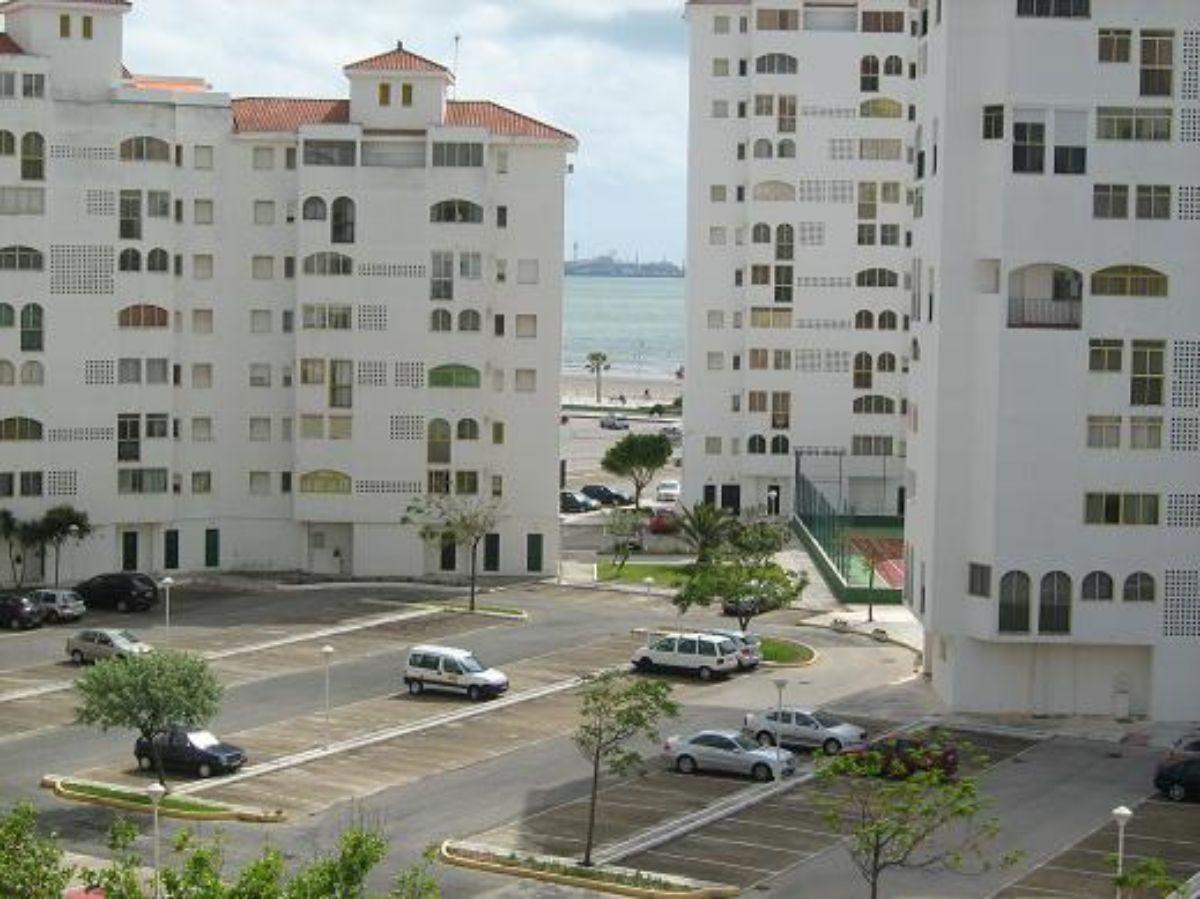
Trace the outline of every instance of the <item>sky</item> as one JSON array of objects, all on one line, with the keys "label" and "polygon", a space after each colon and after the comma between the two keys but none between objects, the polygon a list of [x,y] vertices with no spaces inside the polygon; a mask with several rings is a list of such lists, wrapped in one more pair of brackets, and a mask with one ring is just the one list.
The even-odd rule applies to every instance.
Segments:
[{"label": "sky", "polygon": [[685,235],[686,124],[687,95],[686,38],[680,0],[335,0],[135,0],[125,26],[125,63],[136,73],[203,76],[218,90],[235,95],[346,96],[342,65],[392,48],[399,39],[411,50],[452,66],[455,34],[462,35],[456,86],[458,99],[491,99],[570,131],[581,141],[567,189],[567,254],[577,241],[581,257],[614,250],[627,257],[682,260]]}]

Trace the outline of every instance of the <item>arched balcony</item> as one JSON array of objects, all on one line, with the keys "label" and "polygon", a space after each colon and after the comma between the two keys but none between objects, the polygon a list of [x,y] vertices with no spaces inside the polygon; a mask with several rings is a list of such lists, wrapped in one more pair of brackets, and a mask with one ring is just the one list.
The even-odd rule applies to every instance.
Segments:
[{"label": "arched balcony", "polygon": [[1082,322],[1082,300],[1083,278],[1081,272],[1066,266],[1050,263],[1037,263],[1014,269],[1009,276],[1009,302],[1007,323],[1009,328],[1027,328],[1079,330]]}]

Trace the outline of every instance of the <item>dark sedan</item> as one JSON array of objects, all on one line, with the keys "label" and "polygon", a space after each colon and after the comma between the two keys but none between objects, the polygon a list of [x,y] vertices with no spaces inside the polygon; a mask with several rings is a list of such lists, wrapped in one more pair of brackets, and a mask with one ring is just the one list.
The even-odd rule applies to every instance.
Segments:
[{"label": "dark sedan", "polygon": [[598,502],[603,506],[622,506],[632,504],[631,498],[604,485],[588,485],[579,490],[582,494]]},{"label": "dark sedan", "polygon": [[1165,760],[1159,764],[1154,781],[1155,788],[1170,799],[1179,802],[1188,798],[1200,799],[1200,757],[1171,759]]},{"label": "dark sedan", "polygon": [[[191,772],[202,778],[234,772],[246,762],[246,755],[242,749],[222,742],[208,731],[195,731],[173,730],[154,739],[160,751],[164,769]],[[151,772],[154,768],[154,759],[150,742],[140,737],[136,742],[134,752],[140,769]]]},{"label": "dark sedan", "polygon": [[560,491],[560,513],[578,513],[594,511],[600,508],[599,502],[579,493],[575,493],[568,491]]},{"label": "dark sedan", "polygon": [[145,574],[133,572],[122,572],[97,575],[77,585],[75,590],[85,602],[88,608],[113,608],[120,612],[145,610],[159,602],[158,586],[154,580]]},{"label": "dark sedan", "polygon": [[43,610],[27,596],[19,595],[0,596],[0,626],[15,630],[39,627],[43,621]]}]

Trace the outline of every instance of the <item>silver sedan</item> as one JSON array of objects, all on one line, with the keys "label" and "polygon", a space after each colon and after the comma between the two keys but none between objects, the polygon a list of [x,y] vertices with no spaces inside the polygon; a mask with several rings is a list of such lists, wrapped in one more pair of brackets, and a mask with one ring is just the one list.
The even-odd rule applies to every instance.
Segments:
[{"label": "silver sedan", "polygon": [[761,746],[737,731],[702,731],[688,737],[674,736],[667,739],[663,749],[663,756],[668,765],[681,773],[689,774],[702,770],[747,775],[762,783],[793,775],[795,769],[795,756],[787,750]]},{"label": "silver sedan", "polygon": [[828,755],[836,754],[846,747],[863,743],[867,737],[865,729],[841,720],[824,712],[789,708],[746,714],[743,731],[763,746],[774,746],[777,737],[784,746],[819,747]]}]

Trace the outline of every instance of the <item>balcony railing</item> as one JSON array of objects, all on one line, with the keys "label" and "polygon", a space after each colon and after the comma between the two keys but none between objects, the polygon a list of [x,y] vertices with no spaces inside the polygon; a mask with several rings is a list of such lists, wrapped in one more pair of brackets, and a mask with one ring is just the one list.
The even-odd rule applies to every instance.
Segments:
[{"label": "balcony railing", "polygon": [[786,430],[790,429],[790,413],[776,413],[771,413],[771,428],[775,430]]},{"label": "balcony railing", "polygon": [[1008,328],[1019,328],[1080,329],[1082,320],[1082,301],[1078,299],[1042,299],[1010,297],[1008,311]]}]

